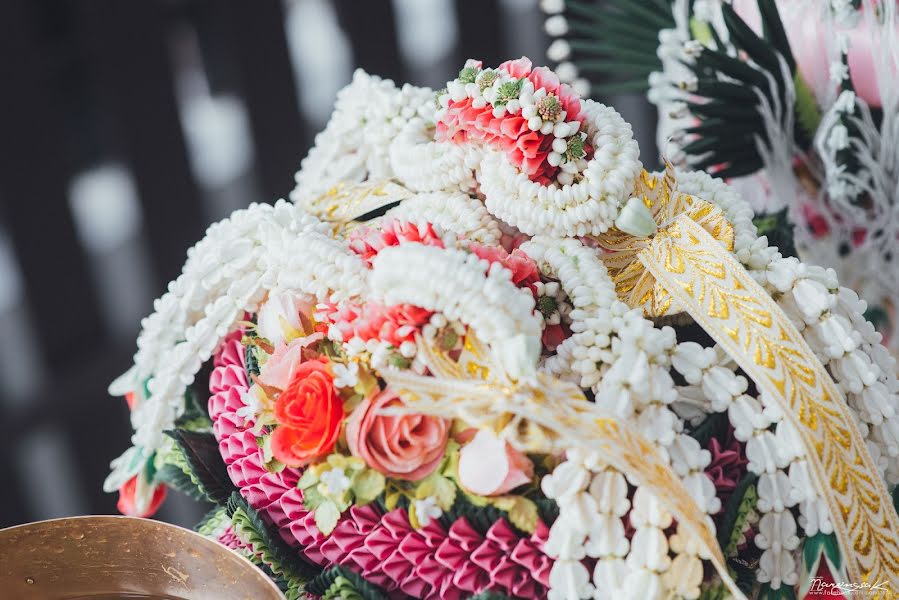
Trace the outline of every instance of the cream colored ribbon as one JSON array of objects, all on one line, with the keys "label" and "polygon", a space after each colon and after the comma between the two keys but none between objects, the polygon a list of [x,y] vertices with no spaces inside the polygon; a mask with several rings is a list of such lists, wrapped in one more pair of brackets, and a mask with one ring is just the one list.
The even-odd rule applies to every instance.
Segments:
[{"label": "cream colored ribbon", "polygon": [[404,412],[424,413],[462,420],[474,426],[493,429],[517,449],[530,452],[553,453],[577,447],[596,452],[613,468],[625,474],[639,486],[647,488],[691,535],[700,541],[704,556],[711,562],[735,598],[745,600],[744,596],[728,573],[723,555],[706,517],[670,466],[660,455],[654,445],[643,437],[629,424],[605,414],[598,405],[587,400],[578,386],[536,371],[531,378],[512,380],[487,348],[473,336],[468,335],[461,358],[455,361],[420,340],[419,353],[433,376],[422,376],[406,371],[383,371],[382,375],[388,383],[405,401]]},{"label": "cream colored ribbon", "polygon": [[767,399],[774,401],[799,434],[816,490],[826,501],[850,579],[854,584],[889,584],[893,590],[868,596],[887,598],[899,593],[899,521],[889,494],[843,396],[804,339],[771,297],[733,257],[733,230],[718,207],[677,191],[670,165],[662,179],[644,173],[636,187],[660,228],[653,237],[637,238],[613,230],[598,238],[599,243],[613,252],[603,257],[623,299],[633,307],[642,306],[647,316],[660,316],[685,311],[736,361]]},{"label": "cream colored ribbon", "polygon": [[754,382],[765,397],[775,402],[800,436],[816,489],[826,501],[851,582],[875,585],[887,582],[899,593],[899,522],[888,492],[843,396],[797,329],[770,296],[706,230],[685,214],[664,230],[637,256],[648,272],[735,361]]}]

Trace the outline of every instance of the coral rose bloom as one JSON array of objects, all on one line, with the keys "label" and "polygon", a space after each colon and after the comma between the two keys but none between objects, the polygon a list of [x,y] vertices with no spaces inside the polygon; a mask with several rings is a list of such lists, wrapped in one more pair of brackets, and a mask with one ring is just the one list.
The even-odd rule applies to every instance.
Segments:
[{"label": "coral rose bloom", "polygon": [[415,481],[423,478],[432,473],[439,465],[443,457],[450,427],[449,421],[432,416],[420,415],[407,415],[397,416],[380,414],[381,409],[402,404],[398,396],[389,388],[372,397],[367,398],[353,412],[347,424],[347,440],[352,454],[362,459],[372,468],[391,478]]},{"label": "coral rose bloom", "polygon": [[334,386],[333,376],[325,359],[317,359],[305,362],[296,368],[293,378],[275,402],[275,416],[279,424],[275,429],[271,439],[273,455],[279,461],[289,466],[296,467],[306,466],[315,459],[330,452],[335,447],[344,415],[343,403]]}]

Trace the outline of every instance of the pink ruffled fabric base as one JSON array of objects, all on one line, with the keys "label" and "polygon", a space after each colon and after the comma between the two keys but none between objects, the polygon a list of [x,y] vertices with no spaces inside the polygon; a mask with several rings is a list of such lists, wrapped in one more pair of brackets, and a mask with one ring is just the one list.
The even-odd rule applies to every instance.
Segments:
[{"label": "pink ruffled fabric base", "polygon": [[[303,508],[301,491],[295,488],[301,472],[288,467],[279,473],[267,472],[250,423],[235,413],[242,407],[241,394],[248,389],[244,349],[237,334],[228,338],[216,356],[210,382],[209,409],[215,435],[231,479],[251,505],[267,520],[278,528],[280,536],[312,563],[324,567],[342,565],[387,590],[392,596],[453,600],[490,590],[521,598],[541,598],[546,596],[552,560],[542,552],[549,530],[542,522],[530,537],[522,537],[503,519],[498,519],[483,536],[461,517],[447,530],[436,521],[418,530],[412,529],[405,508],[384,513],[376,506],[353,507],[344,514],[333,533],[326,538],[315,526],[313,514]],[[231,547],[239,542],[227,532],[220,541]]]}]

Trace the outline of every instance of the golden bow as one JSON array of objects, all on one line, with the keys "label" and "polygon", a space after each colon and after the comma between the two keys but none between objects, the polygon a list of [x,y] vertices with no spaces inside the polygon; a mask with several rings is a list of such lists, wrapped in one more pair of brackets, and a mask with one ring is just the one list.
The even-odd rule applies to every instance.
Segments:
[{"label": "golden bow", "polygon": [[[680,313],[683,309],[636,257],[652,243],[652,237],[636,237],[614,227],[595,239],[608,252],[601,257],[621,299],[632,307],[642,307],[647,317],[658,317]],[[673,169],[669,163],[663,178],[659,179],[644,171],[636,183],[634,196],[642,201],[659,227],[663,228],[683,214],[696,222],[728,251],[732,251],[734,246],[734,230],[719,206],[676,191]],[[670,255],[676,259],[679,255],[673,251]]]},{"label": "golden bow", "polygon": [[817,493],[826,500],[851,581],[857,584],[891,583],[893,591],[899,592],[899,520],[887,490],[843,396],[798,330],[767,293],[733,257],[733,230],[718,207],[678,192],[670,164],[661,180],[644,172],[636,187],[656,221],[656,232],[641,239],[614,229],[598,239],[609,252],[602,257],[615,281],[620,297],[632,307],[642,307],[647,316],[656,317],[685,311],[741,366],[766,399],[775,402],[799,434]]},{"label": "golden bow", "polygon": [[598,452],[607,464],[625,474],[638,485],[647,488],[684,527],[701,543],[704,551],[735,598],[745,600],[744,596],[728,573],[721,550],[707,521],[681,480],[657,451],[656,447],[626,423],[608,415],[596,404],[587,400],[578,386],[536,371],[530,376],[516,380],[507,373],[487,348],[472,334],[468,334],[460,360],[455,360],[419,339],[419,353],[432,375],[422,376],[406,371],[387,370],[382,372],[384,379],[405,401],[405,407],[390,412],[426,413],[448,418],[457,418],[475,426],[492,429],[519,450],[540,453],[554,453],[577,447]]}]

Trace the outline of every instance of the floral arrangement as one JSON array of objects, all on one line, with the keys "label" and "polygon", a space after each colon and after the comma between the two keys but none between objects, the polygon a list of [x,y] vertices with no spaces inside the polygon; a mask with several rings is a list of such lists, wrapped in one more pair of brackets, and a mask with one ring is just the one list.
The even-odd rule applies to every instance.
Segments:
[{"label": "floral arrangement", "polygon": [[899,20],[894,0],[663,0],[647,3],[611,2],[602,7],[573,0],[545,0],[542,7],[550,13],[546,29],[557,38],[548,51],[563,79],[584,90],[595,79],[594,92],[646,91],[659,112],[658,144],[678,167],[704,169],[730,181],[760,214],[759,225],[783,246],[794,239],[801,256],[836,269],[841,279],[875,303],[868,314],[896,350],[898,270],[894,255],[899,227],[893,208],[899,196],[899,170],[895,154],[899,97]]},{"label": "floral arrangement", "polygon": [[248,557],[277,580],[288,598],[779,598],[812,597],[819,585],[899,586],[899,523],[889,491],[899,482],[899,384],[893,359],[864,315],[867,306],[830,271],[784,255],[758,234],[749,204],[718,178],[668,167],[656,175],[643,170],[630,126],[612,109],[579,96],[553,72],[522,59],[490,68],[472,60],[439,92],[395,84],[360,72],[339,95],[333,117],[302,164],[290,202],[251,206],[212,226],[143,324],[133,367],[109,388],[130,402],[134,446],[114,461],[105,489],[119,492],[122,512],[149,516],[170,487],[216,505],[197,529]]}]

